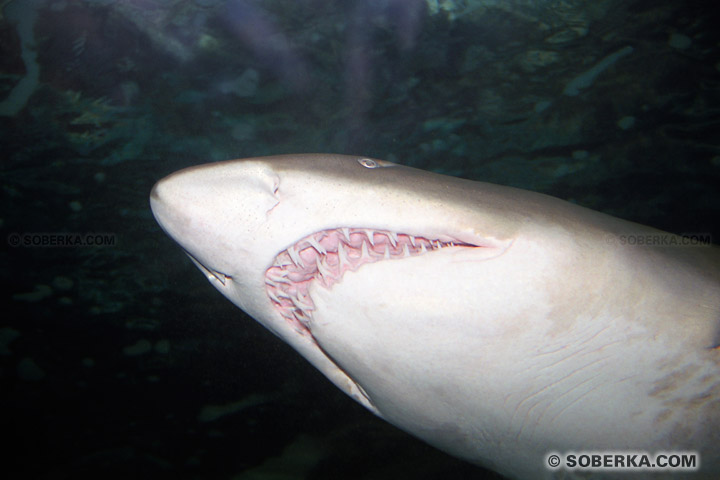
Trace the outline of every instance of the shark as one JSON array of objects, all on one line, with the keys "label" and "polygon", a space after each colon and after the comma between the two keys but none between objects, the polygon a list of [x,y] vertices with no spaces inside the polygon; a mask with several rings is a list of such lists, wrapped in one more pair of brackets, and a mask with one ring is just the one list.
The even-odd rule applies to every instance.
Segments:
[{"label": "shark", "polygon": [[[570,464],[548,465],[549,454],[575,452],[690,452],[697,457],[692,478],[720,478],[720,255],[714,246],[692,244],[689,239],[603,214],[545,194],[442,175],[372,158],[327,154],[298,154],[225,161],[182,169],[157,182],[149,200],[156,221],[225,297],[295,349],[335,385],[374,414],[447,453],[494,470],[512,479],[610,477],[623,471],[575,471]],[[654,470],[645,473],[661,477],[674,472]]]}]

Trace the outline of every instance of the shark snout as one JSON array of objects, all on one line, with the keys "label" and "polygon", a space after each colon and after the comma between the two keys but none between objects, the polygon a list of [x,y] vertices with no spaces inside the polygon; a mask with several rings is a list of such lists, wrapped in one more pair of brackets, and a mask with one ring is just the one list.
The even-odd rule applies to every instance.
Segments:
[{"label": "shark snout", "polygon": [[277,204],[277,193],[280,181],[278,174],[274,172],[270,166],[257,162],[245,161],[229,161],[188,168],[172,174],[158,181],[151,191],[150,200],[152,210],[156,218],[167,231],[168,222],[187,221],[193,222],[192,228],[210,228],[221,224],[225,230],[230,224],[249,224],[259,221],[259,214],[264,214]]},{"label": "shark snout", "polygon": [[184,249],[193,259],[207,270],[221,272],[230,275],[239,272],[231,260],[243,259],[248,268],[256,268],[254,263],[272,260],[279,247],[268,245],[267,236],[267,215],[278,203],[279,176],[269,165],[251,161],[229,161],[189,168],[169,175],[156,183],[150,194],[150,204],[154,216],[164,231]]}]

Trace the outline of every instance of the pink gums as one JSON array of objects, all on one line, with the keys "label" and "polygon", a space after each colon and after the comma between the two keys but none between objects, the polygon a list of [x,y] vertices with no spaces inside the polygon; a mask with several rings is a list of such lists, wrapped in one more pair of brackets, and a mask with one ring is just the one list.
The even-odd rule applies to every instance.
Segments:
[{"label": "pink gums", "polygon": [[317,232],[299,241],[278,255],[273,265],[266,272],[266,290],[269,297],[282,316],[288,320],[299,333],[310,334],[307,326],[311,319],[315,306],[309,294],[310,282],[318,282],[327,289],[339,282],[346,271],[355,271],[363,265],[383,260],[402,259],[446,247],[475,247],[464,243],[434,240],[421,237],[369,229],[339,228]]}]

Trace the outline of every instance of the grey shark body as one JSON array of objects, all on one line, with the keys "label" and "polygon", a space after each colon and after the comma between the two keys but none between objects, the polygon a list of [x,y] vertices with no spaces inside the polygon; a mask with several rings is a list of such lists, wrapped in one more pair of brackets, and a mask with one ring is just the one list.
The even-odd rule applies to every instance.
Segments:
[{"label": "grey shark body", "polygon": [[153,213],[164,230],[176,240],[222,294],[298,351],[343,391],[382,418],[447,452],[515,478],[551,478],[558,473],[544,468],[547,452],[590,451],[688,451],[700,453],[701,472],[709,478],[720,473],[720,257],[715,247],[686,246],[681,238],[533,192],[449,177],[372,159],[321,154],[269,157],[223,162],[185,169],[159,181],[150,196]]}]

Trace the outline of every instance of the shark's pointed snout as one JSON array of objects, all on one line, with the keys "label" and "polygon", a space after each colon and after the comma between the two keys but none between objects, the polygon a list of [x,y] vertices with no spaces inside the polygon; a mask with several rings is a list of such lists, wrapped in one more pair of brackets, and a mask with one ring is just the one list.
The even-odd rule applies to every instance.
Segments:
[{"label": "shark's pointed snout", "polygon": [[188,210],[189,205],[198,205],[197,199],[207,196],[197,187],[190,188],[191,184],[187,176],[176,173],[162,179],[153,186],[150,197],[150,202],[152,213],[160,225],[172,238],[185,247],[184,241],[187,235],[188,227],[192,228],[191,224],[199,219]]},{"label": "shark's pointed snout", "polygon": [[269,166],[249,161],[229,161],[183,169],[170,175],[157,182],[151,191],[150,200],[153,212],[162,218],[175,216],[182,212],[184,217],[188,217],[197,222],[202,221],[206,225],[213,222],[224,221],[252,220],[260,210],[264,213],[277,203],[276,195],[279,183],[279,177]]},{"label": "shark's pointed snout", "polygon": [[278,203],[276,194],[280,177],[267,165],[250,161],[229,161],[188,168],[169,175],[156,183],[151,191],[150,204],[154,216],[163,229],[197,262],[214,271],[229,272],[228,259],[244,255],[256,236],[251,233],[265,223],[266,214]]},{"label": "shark's pointed snout", "polygon": [[168,221],[171,213],[174,209],[172,207],[172,196],[167,194],[167,184],[166,179],[159,180],[161,181],[156,182],[151,191],[150,198],[150,204],[153,215],[163,229],[167,231],[165,225]]}]

